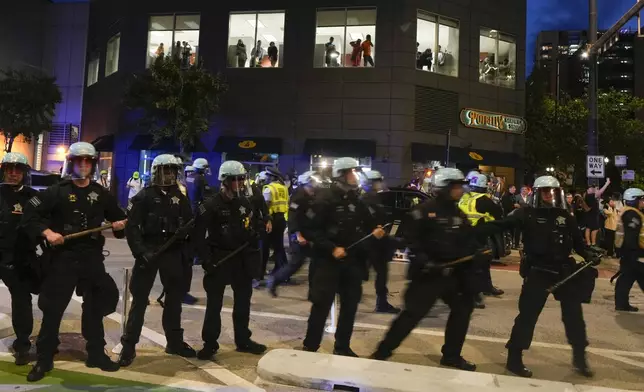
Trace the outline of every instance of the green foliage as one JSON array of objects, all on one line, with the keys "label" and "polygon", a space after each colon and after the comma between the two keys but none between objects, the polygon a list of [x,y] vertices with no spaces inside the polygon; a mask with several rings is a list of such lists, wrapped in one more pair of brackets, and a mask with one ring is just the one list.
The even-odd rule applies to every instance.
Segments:
[{"label": "green foliage", "polygon": [[199,135],[208,131],[211,116],[218,112],[220,99],[227,87],[219,75],[212,75],[200,65],[182,68],[178,59],[167,56],[157,58],[150,68],[140,74],[136,74],[126,94],[126,105],[132,109],[142,109],[143,117],[139,125],[148,130],[153,136],[156,144],[163,139],[171,139],[179,143],[183,152],[193,146]]},{"label": "green foliage", "polygon": [[53,78],[42,73],[8,69],[0,72],[0,130],[6,139],[5,151],[10,152],[16,137],[22,135],[27,142],[37,137],[43,132],[52,129],[52,119],[55,113],[56,105],[62,102],[62,95]]}]

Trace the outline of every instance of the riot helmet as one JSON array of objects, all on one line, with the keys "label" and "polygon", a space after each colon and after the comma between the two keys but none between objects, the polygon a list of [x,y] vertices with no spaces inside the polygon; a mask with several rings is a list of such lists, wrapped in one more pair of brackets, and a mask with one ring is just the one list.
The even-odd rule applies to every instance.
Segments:
[{"label": "riot helmet", "polygon": [[202,173],[208,175],[212,174],[211,173],[209,163],[205,158],[196,158],[193,163],[192,166],[197,173]]},{"label": "riot helmet", "polygon": [[308,171],[298,176],[297,181],[297,185],[303,187],[304,189],[311,190],[317,188],[323,187],[324,181],[318,173],[314,171]]},{"label": "riot helmet", "polygon": [[189,165],[184,168],[184,175],[187,176],[190,174],[195,172],[195,168],[193,166]]},{"label": "riot helmet", "polygon": [[244,166],[239,161],[225,161],[221,166],[220,165],[218,178],[221,183],[222,189],[234,197],[248,197],[252,196],[252,189],[248,178],[248,174]]},{"label": "riot helmet", "polygon": [[481,193],[487,193],[488,189],[488,178],[485,174],[479,173],[474,173],[469,177],[468,187],[470,192]]},{"label": "riot helmet", "polygon": [[158,186],[167,187],[177,185],[182,176],[182,164],[180,159],[170,154],[161,154],[154,158],[151,168],[151,183]]},{"label": "riot helmet", "polygon": [[361,172],[362,184],[363,189],[367,191],[373,190],[377,192],[382,191],[386,189],[384,176],[380,172],[376,170],[371,170],[369,171]]},{"label": "riot helmet", "polygon": [[624,193],[623,198],[625,204],[636,209],[640,209],[639,205],[641,200],[644,200],[644,191],[638,188],[628,188]]},{"label": "riot helmet", "polygon": [[533,186],[534,194],[533,193],[532,206],[535,208],[555,208],[567,210],[567,204],[564,191],[561,187],[559,182],[554,176],[541,176],[536,179]]},{"label": "riot helmet", "polygon": [[2,160],[0,170],[1,168],[1,179],[0,183],[15,186],[26,185],[30,185],[31,181],[30,176],[30,171],[31,169],[26,156],[21,153],[15,152],[10,152],[5,154]]},{"label": "riot helmet", "polygon": [[463,187],[466,183],[465,177],[460,170],[453,168],[441,168],[434,173],[432,177],[431,187],[433,192],[439,197],[449,197],[451,200],[456,201],[460,200],[463,195],[464,191]]},{"label": "riot helmet", "polygon": [[62,174],[62,178],[75,180],[86,179],[93,179],[97,172],[98,158],[97,151],[92,144],[85,142],[77,142],[70,146],[63,165]]},{"label": "riot helmet", "polygon": [[350,189],[357,189],[360,185],[360,178],[358,174],[361,170],[360,166],[358,161],[352,158],[346,157],[337,159],[333,164],[332,169],[332,174],[333,180],[343,187],[347,187]]}]

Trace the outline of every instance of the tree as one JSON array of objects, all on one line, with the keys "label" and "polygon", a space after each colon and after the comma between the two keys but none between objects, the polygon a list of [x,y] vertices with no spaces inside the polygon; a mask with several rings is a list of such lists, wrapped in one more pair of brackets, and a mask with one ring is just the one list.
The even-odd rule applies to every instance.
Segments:
[{"label": "tree", "polygon": [[35,72],[9,69],[4,71],[0,71],[0,130],[5,138],[5,152],[11,152],[16,137],[22,135],[28,142],[37,137],[43,132],[52,129],[52,119],[55,113],[56,105],[62,102],[62,94],[55,82],[55,78],[39,72]]},{"label": "tree", "polygon": [[192,147],[200,135],[208,131],[211,117],[219,111],[220,98],[227,88],[220,75],[212,75],[200,65],[186,67],[182,67],[178,58],[160,56],[146,71],[135,75],[126,93],[126,103],[129,108],[142,110],[143,116],[139,123],[153,135],[155,144],[164,139],[170,139],[179,144],[182,154],[188,148]]}]

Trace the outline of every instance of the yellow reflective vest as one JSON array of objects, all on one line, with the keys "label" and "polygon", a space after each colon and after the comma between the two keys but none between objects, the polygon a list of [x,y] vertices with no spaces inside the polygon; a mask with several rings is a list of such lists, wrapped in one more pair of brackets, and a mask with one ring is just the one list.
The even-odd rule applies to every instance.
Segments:
[{"label": "yellow reflective vest", "polygon": [[[637,212],[640,218],[640,222],[644,222],[644,214],[639,210],[635,208],[631,207],[625,206],[622,212],[622,216],[618,220],[617,228],[615,234],[615,241],[614,243],[616,248],[620,248],[623,246],[624,236],[624,231],[623,214],[630,210]],[[644,225],[642,225],[640,229],[639,240],[639,245],[640,249],[644,249]]]},{"label": "yellow reflective vest", "polygon": [[464,195],[459,202],[458,206],[466,215],[472,226],[476,226],[482,218],[485,222],[489,222],[495,220],[493,216],[489,213],[481,213],[476,210],[476,201],[482,197],[489,197],[487,194],[477,193],[464,194]]},{"label": "yellow reflective vest", "polygon": [[277,182],[273,182],[273,183],[266,185],[264,189],[268,188],[271,193],[271,200],[268,204],[270,214],[280,213],[287,214],[288,210],[289,199],[288,194],[288,189],[283,185]]}]

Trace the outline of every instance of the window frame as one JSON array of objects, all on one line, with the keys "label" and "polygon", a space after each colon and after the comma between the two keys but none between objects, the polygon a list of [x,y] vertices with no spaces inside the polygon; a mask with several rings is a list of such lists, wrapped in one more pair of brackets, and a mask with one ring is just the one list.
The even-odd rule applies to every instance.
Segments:
[{"label": "window frame", "polygon": [[[89,53],[87,64],[87,72],[85,80],[85,87],[89,87],[94,85],[94,84],[98,83],[99,79],[100,69],[100,51],[94,51]],[[95,79],[91,84],[89,81],[92,65],[95,61],[96,65],[94,66],[95,70]]]},{"label": "window frame", "polygon": [[[345,15],[344,20],[344,26],[325,26],[328,27],[344,27],[343,42],[343,53],[346,49],[347,42],[348,12],[351,10],[374,10],[376,18],[374,25],[374,37],[377,37],[378,7],[374,5],[375,6],[336,7],[319,7],[315,9],[316,21],[314,29],[314,51],[315,49],[315,37],[317,37],[317,33],[319,16],[319,11],[340,11],[344,10]],[[330,68],[335,69],[335,68],[342,69],[356,69],[375,68],[375,58],[373,67],[367,67],[363,66],[359,67],[347,66],[345,63],[338,67],[328,67],[324,66],[318,67],[315,63],[315,54],[314,52],[313,61],[313,68],[321,68],[326,69]],[[362,25],[354,25],[357,26],[364,26]]]},{"label": "window frame", "polygon": [[[418,8],[416,17],[418,25],[418,20],[421,19],[435,24],[435,43],[433,49],[432,47],[433,53],[432,60],[435,65],[438,60],[438,50],[440,38],[440,26],[453,27],[446,24],[441,24],[441,20],[446,21],[455,22],[457,25],[456,29],[459,31],[458,48],[458,56],[459,60],[456,67],[456,75],[445,74],[429,70],[427,71],[434,74],[452,77],[459,78],[460,74],[460,45],[461,35],[460,26],[461,24],[460,19],[449,17]],[[432,17],[436,19],[433,21],[426,19],[422,19],[419,15],[423,15],[429,18]],[[416,42],[418,42],[418,26],[416,29]],[[423,70],[416,67],[416,70],[423,71]]]},{"label": "window frame", "polygon": [[[479,83],[500,87],[512,90],[517,90],[517,80],[516,76],[517,70],[517,54],[518,50],[517,43],[518,43],[517,36],[514,34],[507,33],[497,29],[491,28],[484,26],[479,26],[479,34],[478,32],[479,40],[479,57],[480,59],[481,47],[481,37],[490,38],[492,37],[482,35],[482,31],[485,30],[490,31],[488,32],[496,31],[495,44],[495,61],[494,65],[498,68],[499,64],[499,44],[501,41],[510,44],[514,44],[515,57],[514,72],[514,86],[510,87],[500,84],[499,81],[498,76],[495,77],[494,83],[489,83],[482,81],[479,76]],[[503,36],[507,37],[511,37],[514,41],[510,41],[501,39]]]},{"label": "window frame", "polygon": [[[121,34],[120,32],[111,36],[108,40],[106,46],[105,62],[104,77],[108,77],[113,74],[117,73],[119,71],[120,53],[120,48]],[[108,59],[110,52],[110,44],[115,43],[113,42],[117,42],[116,49],[115,54],[116,52],[115,61],[115,68],[112,72],[108,73]]]},{"label": "window frame", "polygon": [[[150,47],[150,33],[153,31],[172,32],[172,37],[170,49],[170,54],[175,43],[176,31],[199,31],[199,43],[197,46],[197,51],[195,54],[195,65],[199,65],[199,54],[201,39],[201,18],[202,14],[198,12],[188,12],[186,13],[170,13],[148,14],[147,19],[148,24],[147,33],[146,51],[145,68],[149,69],[153,62],[148,63]],[[199,16],[199,29],[177,29],[176,25],[178,16]],[[172,30],[152,30],[151,27],[152,17],[172,17]]]},{"label": "window frame", "polygon": [[[229,41],[231,32],[231,16],[234,15],[255,14],[255,22],[254,45],[257,41],[259,14],[284,14],[284,24],[282,27],[284,31],[282,43],[285,49],[287,37],[286,32],[286,24],[287,20],[286,15],[287,14],[286,9],[278,9],[276,10],[269,10],[255,11],[251,10],[247,11],[228,11],[228,25],[225,50],[226,56],[226,69],[235,69],[240,67],[231,67],[228,65],[229,61],[228,56]],[[282,55],[282,59],[284,59],[284,55],[281,50],[278,54],[278,62],[279,66],[273,67],[242,67],[245,68],[257,68],[264,69],[262,68],[277,69],[284,68],[284,65],[280,61],[280,54]]]}]

